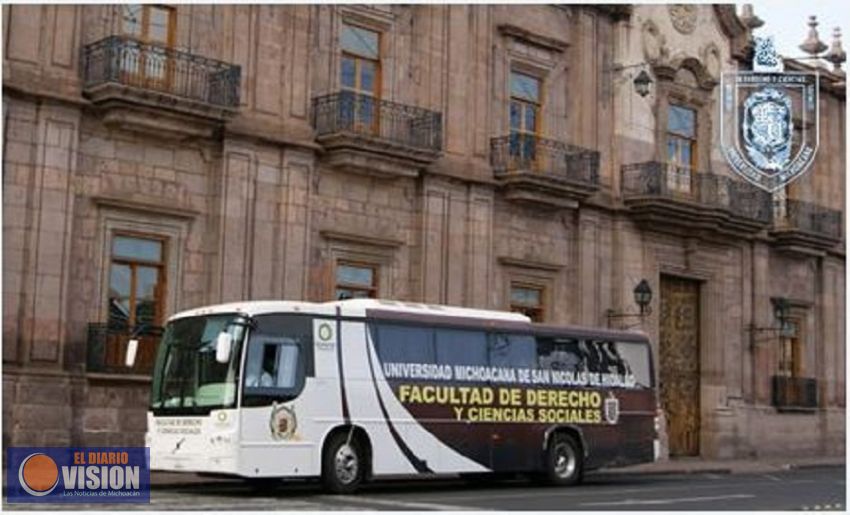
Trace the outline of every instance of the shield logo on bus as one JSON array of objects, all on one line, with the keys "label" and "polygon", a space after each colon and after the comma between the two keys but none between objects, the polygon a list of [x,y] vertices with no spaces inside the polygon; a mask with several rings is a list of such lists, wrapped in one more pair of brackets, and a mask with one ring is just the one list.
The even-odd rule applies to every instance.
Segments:
[{"label": "shield logo on bus", "polygon": [[612,394],[614,393],[609,392],[608,398],[605,399],[604,406],[604,414],[606,422],[610,424],[615,424],[618,422],[620,409],[619,408],[619,400]]},{"label": "shield logo on bus", "polygon": [[285,406],[274,404],[272,408],[269,425],[272,437],[276,440],[286,440],[290,439],[294,436],[297,425],[296,417],[293,410]]},{"label": "shield logo on bus", "polygon": [[782,188],[808,170],[814,159],[818,146],[818,72],[784,72],[782,60],[776,53],[771,38],[757,38],[753,71],[723,73],[721,79],[722,103],[720,124],[722,149],[732,169],[752,184],[771,192]]}]

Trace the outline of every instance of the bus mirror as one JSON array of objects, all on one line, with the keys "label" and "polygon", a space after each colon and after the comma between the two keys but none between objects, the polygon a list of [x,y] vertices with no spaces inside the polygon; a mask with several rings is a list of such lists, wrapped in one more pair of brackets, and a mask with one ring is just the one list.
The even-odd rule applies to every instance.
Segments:
[{"label": "bus mirror", "polygon": [[136,356],[138,348],[139,340],[134,338],[129,340],[126,351],[125,360],[125,367],[130,368],[134,366],[136,360]]},{"label": "bus mirror", "polygon": [[230,359],[232,339],[232,335],[227,332],[221,332],[218,336],[216,342],[216,361],[223,364],[228,363]]}]

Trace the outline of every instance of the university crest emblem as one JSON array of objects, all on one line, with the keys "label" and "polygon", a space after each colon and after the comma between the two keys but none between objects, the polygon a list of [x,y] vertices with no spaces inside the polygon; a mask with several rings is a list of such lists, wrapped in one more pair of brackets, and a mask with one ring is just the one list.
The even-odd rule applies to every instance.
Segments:
[{"label": "university crest emblem", "polygon": [[606,422],[610,424],[615,424],[618,422],[620,410],[619,407],[619,401],[610,391],[609,394],[604,403],[604,414]]},{"label": "university crest emblem", "polygon": [[818,145],[818,72],[784,72],[783,62],[774,49],[772,38],[756,38],[753,71],[742,71],[723,74],[721,80],[722,101],[721,124],[721,142],[724,153],[733,170],[750,182],[770,192],[778,190],[797,178],[809,168],[816,154]]}]

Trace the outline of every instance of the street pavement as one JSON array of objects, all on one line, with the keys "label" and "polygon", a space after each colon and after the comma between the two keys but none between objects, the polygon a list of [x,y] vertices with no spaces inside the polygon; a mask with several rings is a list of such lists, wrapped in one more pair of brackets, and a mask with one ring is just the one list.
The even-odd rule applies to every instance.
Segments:
[{"label": "street pavement", "polygon": [[390,510],[394,511],[467,510],[548,510],[611,511],[644,510],[662,511],[677,510],[777,510],[846,511],[845,466],[818,467],[730,474],[706,471],[677,474],[661,472],[625,473],[610,472],[588,474],[582,485],[562,488],[544,487],[522,479],[496,481],[447,479],[382,481],[364,486],[356,495],[333,496],[323,493],[318,482],[298,481],[283,482],[270,488],[254,488],[240,481],[215,481],[176,485],[155,485],[151,495],[151,504],[139,505],[4,505],[5,509],[44,510],[68,509],[77,510],[283,510],[290,511],[313,510]]}]

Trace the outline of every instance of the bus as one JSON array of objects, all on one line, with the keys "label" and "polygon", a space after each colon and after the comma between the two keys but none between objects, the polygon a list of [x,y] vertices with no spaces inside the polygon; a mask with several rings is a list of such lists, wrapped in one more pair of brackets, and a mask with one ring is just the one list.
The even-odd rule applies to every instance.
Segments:
[{"label": "bus", "polygon": [[[656,397],[650,344],[643,333],[537,324],[522,314],[374,299],[353,299],[332,302],[256,301],[225,304],[189,310],[172,316],[166,325],[155,361],[146,435],[153,470],[202,473],[260,480],[319,477],[331,493],[351,493],[366,480],[390,476],[467,475],[493,473],[528,473],[552,485],[578,484],[586,470],[654,461],[658,454]],[[135,341],[128,346],[127,364],[132,365]]]}]

